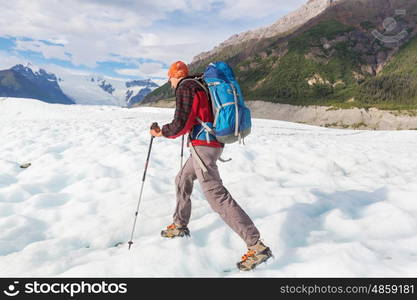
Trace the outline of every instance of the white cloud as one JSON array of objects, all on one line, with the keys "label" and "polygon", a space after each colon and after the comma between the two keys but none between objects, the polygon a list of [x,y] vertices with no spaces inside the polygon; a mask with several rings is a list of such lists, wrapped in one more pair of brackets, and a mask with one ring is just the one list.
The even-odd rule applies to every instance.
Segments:
[{"label": "white cloud", "polygon": [[[12,1],[0,0],[0,36],[30,37],[35,40],[65,41],[64,51],[59,52],[58,48],[44,47],[37,47],[33,44],[26,43],[26,47],[39,51],[46,57],[57,57],[62,58],[65,51],[71,53],[73,64],[94,66],[96,62],[107,60],[111,52],[122,56],[131,55],[140,57],[143,44],[141,32],[155,21],[164,17],[165,11],[162,7],[162,1],[140,1],[132,2],[134,5],[133,9],[123,5],[116,6],[107,1],[93,2],[71,0],[63,1],[53,0],[34,0],[30,1],[22,0],[16,0]],[[172,5],[177,1],[171,1],[170,10],[182,6]]]},{"label": "white cloud", "polygon": [[147,78],[152,77],[163,77],[161,78],[167,77],[167,69],[163,67],[164,66],[158,63],[142,63],[138,68],[134,69],[117,69],[116,72],[122,75],[131,76],[138,76]]},{"label": "white cloud", "polygon": [[146,74],[154,76],[158,76],[162,77],[163,76],[167,76],[166,73],[167,70],[160,64],[156,63],[142,63],[140,67],[141,73],[142,71],[145,75]]},{"label": "white cloud", "polygon": [[[59,0],[0,0],[0,36],[27,37],[32,38],[34,42],[23,41],[18,42],[17,48],[38,51],[46,58],[56,58],[70,60],[73,64],[94,67],[98,61],[117,60],[112,54],[133,59],[146,58],[162,61],[168,64],[179,59],[190,62],[193,56],[209,49],[229,37],[229,31],[223,27],[222,18],[226,21],[249,18],[260,19],[277,11],[285,11],[305,2],[307,0],[260,0],[208,0],[204,1],[196,0],[88,0],[68,0],[64,2]],[[219,21],[212,32],[208,33],[204,25],[197,22],[169,27],[169,25],[162,26],[156,22],[163,19],[166,25],[177,20],[168,20],[168,13],[179,12],[191,15],[202,13]],[[219,14],[213,14],[213,6],[222,7]],[[44,40],[64,46],[48,45],[38,42]],[[70,52],[71,58],[65,54]]]},{"label": "white cloud", "polygon": [[249,18],[256,18],[254,19],[262,18],[268,16],[277,11],[288,12],[295,9],[308,1],[304,0],[265,0],[259,1],[237,0],[223,0],[224,7],[221,11],[220,15],[224,18],[232,19]]},{"label": "white cloud", "polygon": [[142,72],[141,73],[139,69],[116,69],[116,72],[119,74],[129,76],[141,76]]},{"label": "white cloud", "polygon": [[17,64],[21,64],[22,63],[22,59],[9,53],[2,51],[0,51],[0,70],[8,69],[12,67]]},{"label": "white cloud", "polygon": [[208,11],[212,9],[214,3],[219,3],[219,1],[217,0],[207,0],[203,1],[199,0],[188,0],[187,2],[189,11],[190,10],[201,11]]},{"label": "white cloud", "polygon": [[70,58],[65,52],[67,52],[63,46],[49,45],[39,41],[16,40],[16,45],[15,49],[17,50],[26,51],[33,51],[42,53],[43,55],[46,59],[50,59],[54,58],[64,60],[69,62]]}]

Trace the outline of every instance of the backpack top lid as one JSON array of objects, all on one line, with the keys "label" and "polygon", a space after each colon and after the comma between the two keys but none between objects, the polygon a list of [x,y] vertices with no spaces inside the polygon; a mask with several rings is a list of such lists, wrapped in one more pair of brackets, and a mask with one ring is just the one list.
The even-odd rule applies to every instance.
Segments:
[{"label": "backpack top lid", "polygon": [[227,82],[235,81],[235,76],[233,71],[231,67],[225,62],[217,62],[213,63],[210,63],[206,69],[203,76],[205,80],[209,81],[214,79],[216,80],[220,79],[226,82]]}]

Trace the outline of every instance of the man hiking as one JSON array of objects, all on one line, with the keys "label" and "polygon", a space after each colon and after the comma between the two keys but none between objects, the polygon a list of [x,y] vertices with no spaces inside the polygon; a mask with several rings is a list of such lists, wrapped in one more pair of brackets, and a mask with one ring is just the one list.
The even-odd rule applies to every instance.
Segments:
[{"label": "man hiking", "polygon": [[179,172],[175,179],[177,204],[173,218],[173,223],[160,233],[163,237],[172,238],[190,236],[188,226],[191,214],[191,196],[193,189],[194,180],[197,179],[209,204],[213,210],[219,214],[226,224],[230,226],[244,241],[247,245],[248,251],[237,264],[239,270],[251,270],[272,256],[271,250],[262,243],[259,232],[250,218],[242,209],[223,185],[216,163],[223,151],[224,144],[217,141],[214,135],[202,134],[202,126],[197,120],[213,124],[214,118],[209,97],[200,83],[195,80],[195,76],[189,76],[188,66],[184,63],[179,61],[172,64],[168,72],[169,82],[175,90],[176,100],[176,108],[173,121],[163,126],[162,130],[158,127],[153,127],[150,132],[155,137],[164,137],[174,139],[190,132],[186,146],[191,148],[191,154],[185,164]]}]

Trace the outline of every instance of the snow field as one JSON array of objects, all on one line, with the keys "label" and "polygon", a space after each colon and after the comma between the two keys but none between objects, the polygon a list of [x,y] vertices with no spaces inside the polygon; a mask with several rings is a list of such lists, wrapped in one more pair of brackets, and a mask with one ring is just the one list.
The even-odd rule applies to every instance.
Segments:
[{"label": "snow field", "polygon": [[[276,258],[252,272],[237,272],[235,264],[246,250],[244,244],[209,207],[197,182],[194,187],[190,239],[166,240],[159,236],[160,230],[170,223],[175,205],[174,178],[180,167],[180,140],[155,138],[147,175],[132,249],[128,252],[126,244],[118,245],[129,240],[150,138],[148,129],[153,120],[165,125],[173,116],[173,109],[147,108],[130,109],[106,106],[68,106],[47,104],[33,100],[0,98],[0,276],[14,276],[193,277],[245,277],[404,277],[417,275],[417,187],[415,150],[417,145],[417,131],[357,131],[329,129],[277,121],[255,119],[252,134],[245,140],[246,146],[228,145],[222,157],[234,159],[228,163],[218,163],[225,187],[253,219],[267,245],[271,247]],[[18,168],[24,162],[31,162],[32,166],[26,169]]]}]

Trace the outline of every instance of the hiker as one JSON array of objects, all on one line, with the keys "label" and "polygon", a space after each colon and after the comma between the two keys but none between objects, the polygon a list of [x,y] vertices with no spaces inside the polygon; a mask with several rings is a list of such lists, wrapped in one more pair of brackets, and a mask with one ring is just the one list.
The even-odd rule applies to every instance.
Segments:
[{"label": "hiker", "polygon": [[226,224],[230,226],[244,241],[247,245],[248,251],[237,265],[242,270],[248,270],[252,269],[272,256],[270,249],[264,245],[260,239],[260,233],[250,218],[243,210],[223,185],[216,162],[220,157],[224,148],[224,144],[217,141],[214,135],[198,134],[202,132],[202,126],[196,119],[213,124],[214,118],[209,98],[203,87],[195,80],[195,76],[189,76],[188,66],[183,62],[179,61],[172,64],[168,72],[169,81],[176,94],[176,108],[173,121],[163,126],[162,130],[158,127],[151,129],[150,134],[156,137],[164,137],[174,139],[190,132],[187,145],[192,153],[176,177],[175,181],[176,187],[176,199],[177,203],[173,219],[173,223],[160,233],[163,237],[172,238],[189,236],[190,232],[187,226],[189,222],[191,213],[191,196],[193,189],[194,180],[197,179],[212,209],[219,214]]}]

